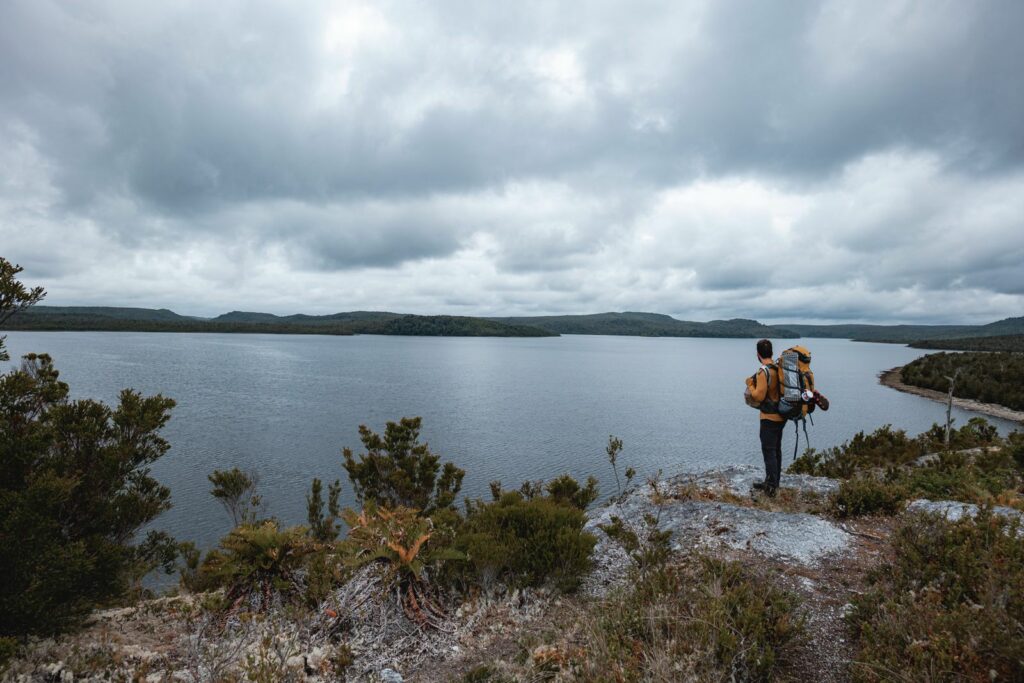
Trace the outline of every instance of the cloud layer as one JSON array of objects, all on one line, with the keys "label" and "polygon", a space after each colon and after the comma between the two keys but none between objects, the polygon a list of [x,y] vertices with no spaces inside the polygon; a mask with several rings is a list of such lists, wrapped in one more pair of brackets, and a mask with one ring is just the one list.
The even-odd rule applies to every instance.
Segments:
[{"label": "cloud layer", "polygon": [[767,320],[986,321],[1024,312],[1024,50],[1024,4],[1017,2],[597,2],[593,3],[355,2],[88,3],[9,0],[0,7],[0,254],[25,265],[27,280],[48,287],[50,303],[165,306],[196,315],[235,309],[312,313],[369,308],[425,313],[502,314],[653,310],[692,319],[743,316]]}]

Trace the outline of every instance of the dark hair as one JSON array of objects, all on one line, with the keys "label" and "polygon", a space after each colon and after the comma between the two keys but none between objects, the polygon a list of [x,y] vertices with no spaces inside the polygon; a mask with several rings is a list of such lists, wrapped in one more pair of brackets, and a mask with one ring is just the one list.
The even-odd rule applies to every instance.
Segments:
[{"label": "dark hair", "polygon": [[771,358],[773,354],[773,349],[772,342],[767,339],[762,339],[758,341],[756,346],[758,355],[763,358]]}]

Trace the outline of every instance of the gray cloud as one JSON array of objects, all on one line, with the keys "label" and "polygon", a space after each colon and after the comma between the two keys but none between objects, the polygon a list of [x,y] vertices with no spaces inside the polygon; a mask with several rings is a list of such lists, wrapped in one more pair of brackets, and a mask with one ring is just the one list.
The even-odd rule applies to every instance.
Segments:
[{"label": "gray cloud", "polygon": [[[51,302],[162,305],[197,313],[247,307],[333,311],[357,306],[426,312],[517,313],[636,309],[659,310],[693,318],[731,315],[836,319],[956,319],[1019,314],[1024,302],[1024,125],[1024,86],[1016,73],[1024,59],[1024,5],[1010,1],[956,2],[675,2],[520,3],[511,8],[471,2],[308,3],[298,8],[271,2],[152,3],[10,0],[0,5],[0,166],[0,250],[49,287]],[[805,255],[796,272],[772,266],[781,250]],[[768,292],[781,293],[799,306],[779,307]],[[932,296],[948,303],[942,311],[924,303]]]}]

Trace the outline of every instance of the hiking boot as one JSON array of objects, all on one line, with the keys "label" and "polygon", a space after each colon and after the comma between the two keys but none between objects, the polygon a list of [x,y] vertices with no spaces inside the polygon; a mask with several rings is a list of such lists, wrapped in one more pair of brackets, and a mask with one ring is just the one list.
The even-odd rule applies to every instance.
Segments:
[{"label": "hiking boot", "polygon": [[771,498],[774,498],[777,492],[778,488],[777,486],[773,485],[766,484],[763,490],[766,495]]},{"label": "hiking boot", "polygon": [[760,481],[752,484],[752,489],[760,491],[765,491],[771,486],[765,481]]}]

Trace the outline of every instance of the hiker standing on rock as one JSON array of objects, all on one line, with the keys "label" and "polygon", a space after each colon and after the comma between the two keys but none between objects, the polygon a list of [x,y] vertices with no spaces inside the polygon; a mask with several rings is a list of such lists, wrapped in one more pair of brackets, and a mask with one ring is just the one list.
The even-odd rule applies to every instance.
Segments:
[{"label": "hiker standing on rock", "polygon": [[[765,480],[754,484],[752,488],[763,491],[769,496],[774,496],[779,486],[782,462],[781,444],[783,431],[787,421],[792,421],[796,429],[803,428],[806,448],[808,437],[806,423],[812,412],[819,407],[824,411],[829,410],[829,400],[815,389],[814,374],[810,369],[811,353],[807,348],[797,345],[782,352],[778,361],[772,361],[773,350],[771,341],[762,338],[756,345],[757,357],[762,366],[746,381],[745,402],[760,411],[760,439],[766,474]],[[795,431],[796,439],[794,443],[794,460],[799,442],[799,431]]]},{"label": "hiker standing on rock", "polygon": [[786,419],[776,412],[765,412],[766,406],[777,405],[780,399],[780,387],[773,355],[772,341],[762,338],[756,345],[757,358],[761,365],[757,372],[746,380],[745,400],[749,405],[760,408],[760,440],[766,475],[764,481],[755,483],[753,487],[758,490],[763,490],[768,496],[774,496],[780,483],[782,460],[782,438]]}]

